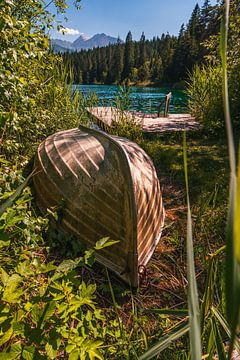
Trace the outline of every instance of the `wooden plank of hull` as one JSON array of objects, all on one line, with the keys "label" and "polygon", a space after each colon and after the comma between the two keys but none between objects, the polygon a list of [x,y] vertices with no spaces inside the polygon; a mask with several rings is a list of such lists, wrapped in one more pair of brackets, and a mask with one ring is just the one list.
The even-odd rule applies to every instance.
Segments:
[{"label": "wooden plank of hull", "polygon": [[133,181],[136,206],[137,210],[137,242],[138,262],[138,266],[144,265],[145,266],[149,260],[156,246],[160,239],[162,228],[164,221],[164,212],[159,182],[153,163],[143,150],[139,151],[140,147],[136,144],[125,139],[118,138],[117,141],[122,144],[122,145],[129,157],[131,173]]},{"label": "wooden plank of hull", "polygon": [[94,246],[95,242],[106,235],[115,240],[119,240],[118,244],[101,250],[97,255],[97,259],[116,273],[124,280],[134,286],[138,286],[139,282],[138,269],[139,265],[145,265],[150,257],[160,237],[164,214],[159,183],[152,162],[140,147],[126,139],[110,136],[100,131],[80,127],[80,129],[73,129],[55,134],[46,139],[39,147],[35,162],[36,174],[34,178],[38,205],[42,212],[52,206],[62,206],[62,227],[74,235],[86,246]]}]

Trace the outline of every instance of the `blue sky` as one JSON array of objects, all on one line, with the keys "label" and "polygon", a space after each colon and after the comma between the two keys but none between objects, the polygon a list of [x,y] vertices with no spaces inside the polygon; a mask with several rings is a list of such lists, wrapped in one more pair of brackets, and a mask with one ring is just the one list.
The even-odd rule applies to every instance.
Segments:
[{"label": "blue sky", "polygon": [[[62,20],[62,25],[68,28],[68,34],[64,36],[53,30],[50,37],[73,41],[81,34],[92,36],[97,33],[104,33],[116,37],[119,35],[124,41],[127,33],[130,29],[134,40],[138,40],[144,30],[147,39],[168,32],[177,36],[182,23],[187,23],[194,7],[198,1],[194,0],[82,0],[82,8],[78,11],[71,5],[67,11],[68,22],[64,21],[64,16],[57,16],[57,20]],[[202,6],[204,0],[198,0],[199,5]],[[53,12],[53,7],[49,9]]]}]

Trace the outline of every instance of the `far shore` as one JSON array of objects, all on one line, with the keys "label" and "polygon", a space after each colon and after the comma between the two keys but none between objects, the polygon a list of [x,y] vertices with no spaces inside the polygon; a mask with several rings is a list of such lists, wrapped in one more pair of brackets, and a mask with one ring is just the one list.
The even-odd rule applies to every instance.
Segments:
[{"label": "far shore", "polygon": [[112,86],[110,85],[122,86],[126,85],[127,86],[146,87],[166,88],[180,90],[184,90],[186,89],[186,85],[185,81],[183,81],[177,82],[173,84],[169,83],[161,83],[153,82],[147,81],[149,82],[144,81],[146,82],[134,82],[122,83],[118,84],[116,83],[110,84],[94,82],[95,83],[76,83],[73,85],[105,85]]}]

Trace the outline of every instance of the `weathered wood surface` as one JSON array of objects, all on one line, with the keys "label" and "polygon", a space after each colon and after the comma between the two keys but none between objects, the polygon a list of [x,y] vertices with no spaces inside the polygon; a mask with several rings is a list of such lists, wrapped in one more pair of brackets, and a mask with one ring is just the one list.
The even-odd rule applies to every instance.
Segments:
[{"label": "weathered wood surface", "polygon": [[160,238],[164,219],[164,211],[160,186],[153,163],[144,151],[136,144],[126,139],[114,136],[110,136],[100,131],[82,127],[57,133],[47,138],[39,147],[35,162],[36,171],[34,177],[34,182],[36,191],[37,203],[42,212],[46,214],[47,208],[54,206],[60,206],[62,215],[61,226],[70,233],[76,236],[80,242],[89,247],[93,247],[100,238],[108,236],[112,239],[121,241],[119,243],[97,252],[97,260],[108,267],[133,286],[139,286],[139,265],[146,265],[154,250]]},{"label": "weathered wood surface", "polygon": [[131,121],[141,125],[143,132],[147,133],[156,132],[178,131],[189,130],[197,130],[201,128],[201,125],[196,121],[194,117],[189,114],[170,114],[166,117],[158,117],[154,114],[147,114],[136,112],[137,113],[125,111],[126,112],[122,113],[118,110],[112,107],[95,107],[87,109],[90,115],[94,117],[101,129],[107,130],[107,128],[112,126],[114,122],[120,122],[122,118],[126,117]]},{"label": "weathered wood surface", "polygon": [[172,97],[172,93],[170,91],[165,97],[163,101],[162,100],[158,108],[157,118],[158,117],[160,117],[161,109],[161,108],[164,103],[164,108],[163,115],[164,117],[168,116],[169,109],[170,103],[170,101]]}]

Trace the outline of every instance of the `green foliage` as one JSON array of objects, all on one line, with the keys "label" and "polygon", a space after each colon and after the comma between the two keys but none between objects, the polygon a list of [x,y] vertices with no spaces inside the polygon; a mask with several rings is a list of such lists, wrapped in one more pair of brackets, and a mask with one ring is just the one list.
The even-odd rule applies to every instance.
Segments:
[{"label": "green foliage", "polygon": [[141,141],[142,137],[142,124],[140,124],[135,120],[134,113],[132,113],[132,116],[127,115],[126,111],[128,111],[131,106],[131,97],[130,99],[131,92],[131,88],[121,87],[119,91],[118,95],[115,100],[116,112],[116,117],[113,121],[112,127],[108,130],[111,134],[120,136],[125,137],[136,142]]},{"label": "green foliage", "polygon": [[183,325],[177,326],[171,332],[171,333],[166,335],[161,338],[159,342],[150,349],[144,354],[140,357],[140,360],[149,360],[155,357],[160,353],[171,345],[171,343],[176,341],[184,335],[189,331],[189,327],[188,323]]},{"label": "green foliage", "polygon": [[224,128],[224,116],[223,111],[222,88],[221,66],[214,67],[210,65],[202,65],[200,66],[196,66],[191,74],[189,74],[189,79],[187,89],[187,93],[189,97],[188,107],[191,112],[204,126],[207,130],[211,132],[215,132],[220,129],[223,130]]},{"label": "green foliage", "polygon": [[[22,181],[22,174],[16,169],[12,170],[7,162],[3,162],[7,171],[0,174],[1,193],[0,198],[5,202],[18,190],[18,197],[11,201],[11,206],[5,206],[5,211],[0,218],[0,296],[1,300],[0,309],[0,359],[54,359],[62,357],[72,359],[88,359],[121,358],[132,359],[137,357],[135,347],[137,343],[138,353],[144,345],[144,340],[138,334],[141,330],[142,323],[135,325],[137,337],[131,330],[130,334],[116,313],[101,310],[96,304],[96,283],[85,279],[82,274],[86,273],[88,266],[94,264],[94,249],[87,250],[82,256],[63,260],[52,257],[51,248],[44,242],[47,235],[49,241],[49,220],[36,215],[32,205],[32,195],[29,187],[18,188]],[[108,238],[98,240],[95,246],[96,251],[116,243]]]},{"label": "green foliage", "polygon": [[[78,103],[76,95],[73,102],[70,88],[66,84],[66,73],[57,67],[61,60],[55,55],[49,52],[49,41],[44,31],[51,26],[51,17],[43,7],[43,2],[29,0],[19,4],[15,1],[5,1],[0,3],[1,34],[0,45],[1,49],[0,58],[0,118],[1,130],[0,134],[1,148],[8,157],[12,156],[16,153],[23,155],[34,149],[34,145],[46,135],[68,126],[75,126],[79,123],[78,114]],[[61,10],[65,7],[65,0],[58,4]]]},{"label": "green foliage", "polygon": [[14,258],[15,265],[7,266],[5,261],[1,258],[1,283],[0,288],[2,303],[0,310],[1,328],[0,344],[2,348],[1,357],[8,356],[17,345],[19,349],[12,359],[22,358],[32,359],[37,357],[55,359],[60,353],[73,359],[84,358],[88,355],[90,359],[103,359],[100,349],[107,329],[101,326],[106,320],[99,309],[95,307],[94,301],[96,285],[85,283],[75,270],[80,264],[84,264],[84,257],[75,261],[73,266],[72,261],[66,261],[57,266],[52,262],[45,263],[39,247],[35,255],[31,249],[20,248]]},{"label": "green foliage", "polygon": [[[190,75],[188,85],[187,92],[190,97],[189,106],[190,110],[204,125],[207,130],[211,132],[215,132],[219,130],[223,131],[225,123],[224,118],[223,92],[222,67],[221,57],[219,51],[219,33],[205,41],[204,45],[208,53],[206,57],[207,65],[197,66]],[[240,102],[239,104],[240,90],[239,84],[240,80],[239,63],[240,54],[239,49],[240,33],[239,29],[240,19],[239,3],[235,0],[231,2],[230,10],[229,23],[228,50],[226,57],[227,63],[228,80],[230,107],[233,126],[239,128],[239,122]]]}]

